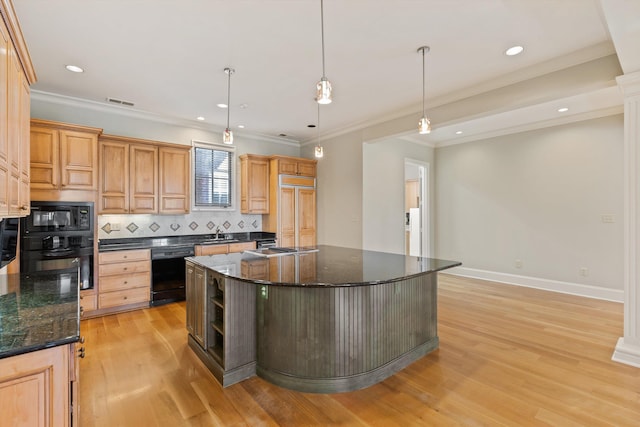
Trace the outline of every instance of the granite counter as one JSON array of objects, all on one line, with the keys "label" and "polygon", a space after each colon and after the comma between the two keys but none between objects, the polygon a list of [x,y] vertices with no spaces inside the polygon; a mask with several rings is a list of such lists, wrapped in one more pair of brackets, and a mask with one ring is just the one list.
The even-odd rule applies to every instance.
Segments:
[{"label": "granite counter", "polygon": [[80,335],[79,290],[77,268],[68,270],[59,270],[54,273],[40,274],[14,274],[0,276],[0,359],[56,346],[77,342]]}]

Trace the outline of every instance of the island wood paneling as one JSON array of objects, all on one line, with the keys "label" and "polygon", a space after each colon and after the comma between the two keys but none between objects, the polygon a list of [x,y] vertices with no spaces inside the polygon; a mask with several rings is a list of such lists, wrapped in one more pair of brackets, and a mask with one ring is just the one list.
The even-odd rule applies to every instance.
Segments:
[{"label": "island wood paneling", "polygon": [[262,286],[257,300],[258,316],[258,348],[257,371],[258,375],[276,384],[297,390],[311,392],[331,392],[353,390],[381,381],[438,346],[436,304],[437,275],[432,273],[405,280],[375,285],[343,287],[306,287]]}]

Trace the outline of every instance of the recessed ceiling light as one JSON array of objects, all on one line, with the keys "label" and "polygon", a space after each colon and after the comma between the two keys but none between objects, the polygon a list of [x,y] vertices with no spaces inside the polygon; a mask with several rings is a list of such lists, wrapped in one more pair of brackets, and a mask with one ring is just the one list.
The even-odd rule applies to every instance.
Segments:
[{"label": "recessed ceiling light", "polygon": [[237,127],[241,129],[244,129],[245,127],[245,125],[241,124],[240,123]]},{"label": "recessed ceiling light", "polygon": [[240,109],[244,109],[248,108],[248,104],[244,103],[242,104],[240,104],[239,107]]},{"label": "recessed ceiling light", "polygon": [[288,135],[284,133],[280,133],[279,136],[281,137],[285,137]]},{"label": "recessed ceiling light", "polygon": [[199,121],[204,121],[205,119],[204,117],[200,116],[199,116],[195,119]]},{"label": "recessed ceiling light", "polygon": [[523,52],[524,49],[523,46],[522,46],[516,45],[518,46],[513,46],[509,48],[505,51],[505,54],[508,56],[514,56],[519,54]]},{"label": "recessed ceiling light", "polygon": [[216,104],[217,106],[217,107],[225,109],[226,108],[228,108],[228,105],[223,103]]},{"label": "recessed ceiling light", "polygon": [[314,128],[317,126],[314,124],[310,124],[306,126],[309,128]]},{"label": "recessed ceiling light", "polygon": [[463,131],[459,131],[461,130],[457,131],[454,133],[457,135],[463,134]]},{"label": "recessed ceiling light", "polygon": [[66,65],[65,68],[69,71],[77,73],[81,73],[85,71],[81,68],[81,67],[73,65]]},{"label": "recessed ceiling light", "polygon": [[565,107],[561,107],[563,108],[560,108],[556,111],[561,112],[565,112],[569,110],[569,108]]}]

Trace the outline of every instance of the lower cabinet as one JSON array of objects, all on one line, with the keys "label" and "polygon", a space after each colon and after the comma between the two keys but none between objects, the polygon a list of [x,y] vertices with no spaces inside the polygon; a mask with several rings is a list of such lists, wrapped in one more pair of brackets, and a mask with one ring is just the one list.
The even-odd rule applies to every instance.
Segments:
[{"label": "lower cabinet", "polygon": [[255,331],[256,314],[255,309],[256,285],[226,278],[222,274],[194,263],[187,261],[186,265],[187,309],[187,327],[189,334],[189,345],[211,371],[219,382],[225,387],[255,375],[256,352]]},{"label": "lower cabinet", "polygon": [[98,307],[99,312],[110,311],[117,311],[148,306],[150,299],[151,267],[150,250],[145,249],[133,250],[102,252],[99,255]]},{"label": "lower cabinet", "polygon": [[77,384],[79,379],[78,374],[78,364],[76,357],[76,344],[68,344],[1,359],[0,360],[0,426],[47,426],[64,427],[78,425]]}]

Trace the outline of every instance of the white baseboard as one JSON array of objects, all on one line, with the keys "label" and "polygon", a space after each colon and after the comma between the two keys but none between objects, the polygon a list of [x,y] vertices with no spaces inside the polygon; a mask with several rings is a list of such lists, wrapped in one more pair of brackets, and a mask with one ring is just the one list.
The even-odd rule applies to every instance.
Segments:
[{"label": "white baseboard", "polygon": [[623,303],[624,301],[624,291],[620,290],[560,281],[510,274],[463,267],[456,267],[442,272],[448,274],[492,281],[508,284],[527,287],[580,296]]},{"label": "white baseboard", "polygon": [[621,363],[640,368],[640,346],[636,345],[628,345],[622,336],[618,341],[613,355],[611,360]]}]

